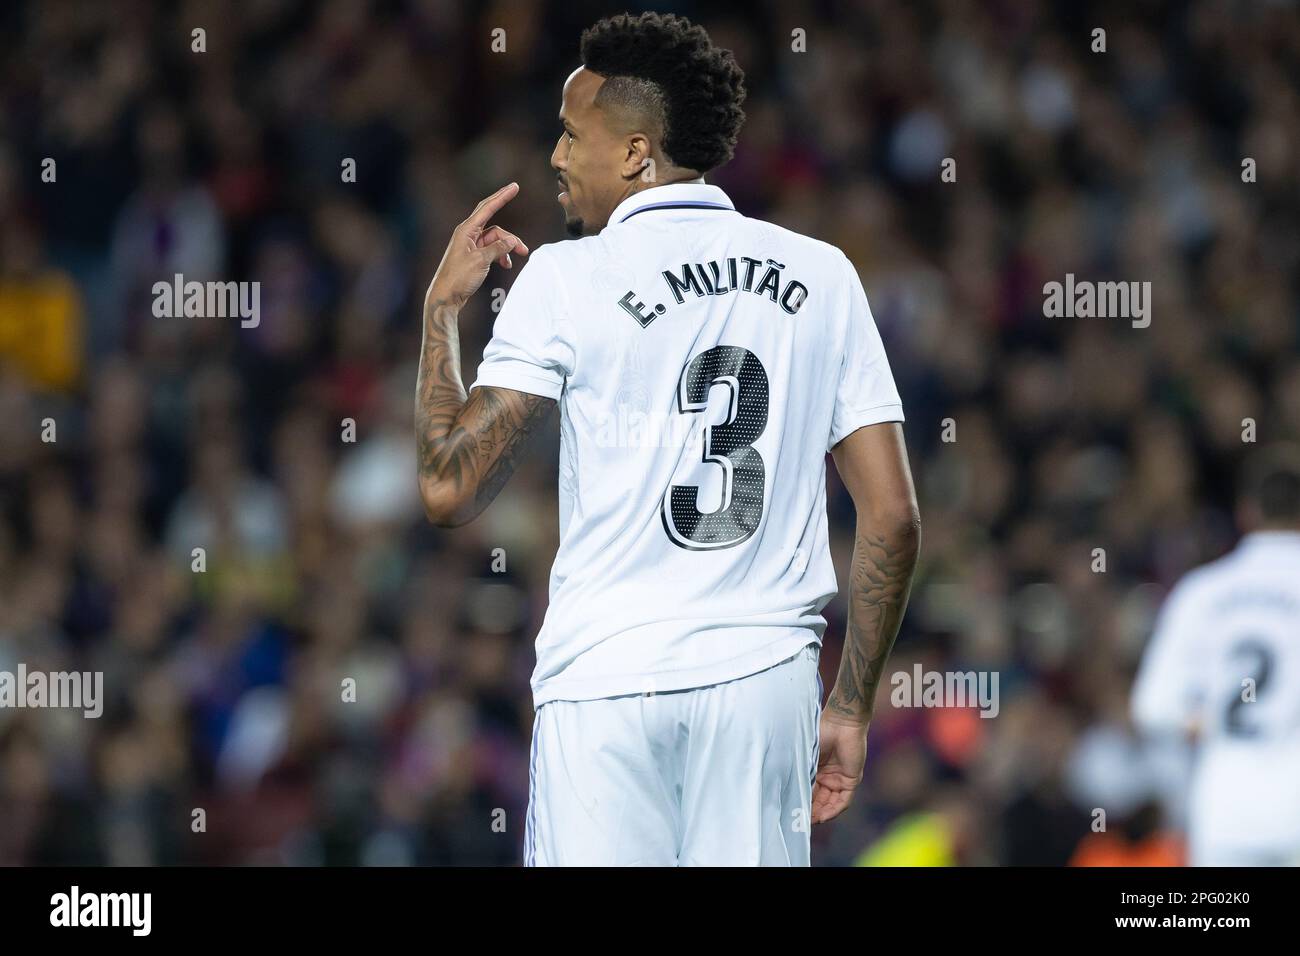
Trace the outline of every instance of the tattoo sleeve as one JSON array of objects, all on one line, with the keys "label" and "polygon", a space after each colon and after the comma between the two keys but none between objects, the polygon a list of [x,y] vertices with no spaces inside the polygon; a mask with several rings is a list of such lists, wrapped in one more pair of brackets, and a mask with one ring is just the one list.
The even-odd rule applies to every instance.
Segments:
[{"label": "tattoo sleeve", "polygon": [[907,603],[919,550],[920,534],[919,522],[913,521],[902,529],[884,532],[859,516],[852,562],[847,630],[837,679],[826,705],[827,712],[844,719],[866,724],[872,716],[876,691],[898,632]]},{"label": "tattoo sleeve", "polygon": [[[421,494],[432,518],[436,511],[441,523],[462,524],[476,517],[497,495],[515,469],[528,440],[556,404],[555,400],[505,388],[479,386],[468,397],[462,382],[456,307],[433,301],[426,305],[416,396],[415,421]],[[430,501],[441,503],[431,510]]]}]

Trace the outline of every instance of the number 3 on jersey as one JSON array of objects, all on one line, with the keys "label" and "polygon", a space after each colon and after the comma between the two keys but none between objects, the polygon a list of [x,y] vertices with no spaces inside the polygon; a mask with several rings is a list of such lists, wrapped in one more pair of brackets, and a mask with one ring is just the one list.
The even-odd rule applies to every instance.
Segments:
[{"label": "number 3 on jersey", "polygon": [[710,390],[719,383],[728,386],[730,394],[726,421],[703,428],[701,461],[714,463],[723,469],[721,507],[710,513],[700,512],[697,501],[700,486],[670,484],[661,501],[661,512],[664,528],[673,543],[687,550],[709,550],[733,547],[748,539],[757,528],[764,512],[765,470],[763,459],[752,445],[766,428],[769,408],[768,376],[757,356],[742,347],[716,345],[697,356],[683,369],[678,388],[678,410],[683,414],[699,414],[707,409]]}]

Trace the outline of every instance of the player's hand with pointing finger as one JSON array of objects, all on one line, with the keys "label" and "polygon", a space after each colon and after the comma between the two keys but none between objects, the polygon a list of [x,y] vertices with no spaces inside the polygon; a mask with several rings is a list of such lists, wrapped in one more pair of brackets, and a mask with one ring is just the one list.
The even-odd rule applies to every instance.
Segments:
[{"label": "player's hand with pointing finger", "polygon": [[455,228],[445,253],[426,294],[426,304],[443,303],[459,309],[482,284],[493,260],[506,269],[512,269],[511,253],[527,256],[530,250],[518,237],[497,225],[489,225],[492,219],[519,191],[519,184],[512,182],[480,202],[470,216]]}]

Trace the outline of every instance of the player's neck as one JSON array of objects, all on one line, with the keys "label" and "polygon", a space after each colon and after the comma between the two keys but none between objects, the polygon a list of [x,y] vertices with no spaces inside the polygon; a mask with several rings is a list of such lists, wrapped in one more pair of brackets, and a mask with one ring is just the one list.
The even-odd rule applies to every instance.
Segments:
[{"label": "player's neck", "polygon": [[627,198],[653,188],[671,185],[686,184],[704,185],[704,175],[688,170],[673,171],[663,178],[657,178],[651,182],[645,182],[639,179],[633,181],[632,187],[622,199]]}]

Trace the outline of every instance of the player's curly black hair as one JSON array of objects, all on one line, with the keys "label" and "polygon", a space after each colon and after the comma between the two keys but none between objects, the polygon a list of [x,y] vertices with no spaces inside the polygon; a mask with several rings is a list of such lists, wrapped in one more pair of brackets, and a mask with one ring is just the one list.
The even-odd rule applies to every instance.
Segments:
[{"label": "player's curly black hair", "polygon": [[626,77],[650,83],[663,116],[662,148],[674,165],[704,173],[730,160],[745,116],[741,106],[745,98],[744,73],[729,50],[715,48],[706,30],[683,17],[650,12],[635,16],[626,13],[603,19],[582,33],[580,50],[583,67],[608,79]]}]

